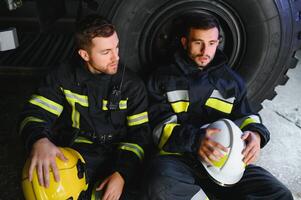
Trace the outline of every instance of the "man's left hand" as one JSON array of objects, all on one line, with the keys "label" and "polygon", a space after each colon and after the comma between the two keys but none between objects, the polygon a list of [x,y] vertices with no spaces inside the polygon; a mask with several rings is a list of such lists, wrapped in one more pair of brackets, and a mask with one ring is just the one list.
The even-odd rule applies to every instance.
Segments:
[{"label": "man's left hand", "polygon": [[114,173],[105,179],[96,189],[97,191],[102,190],[105,188],[104,194],[102,198],[102,200],[119,200],[122,193],[124,185],[124,180],[122,176],[121,176],[119,172],[114,172]]},{"label": "man's left hand", "polygon": [[247,165],[248,165],[255,162],[258,158],[260,153],[260,145],[261,139],[259,133],[250,131],[245,131],[243,135],[242,134],[242,139],[246,142],[246,146],[242,153],[244,156],[243,162]]}]

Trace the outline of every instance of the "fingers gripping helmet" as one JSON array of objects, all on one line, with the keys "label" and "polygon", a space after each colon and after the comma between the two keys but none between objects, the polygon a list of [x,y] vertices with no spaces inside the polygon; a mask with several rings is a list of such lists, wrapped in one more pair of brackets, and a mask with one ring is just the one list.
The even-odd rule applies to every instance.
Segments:
[{"label": "fingers gripping helmet", "polygon": [[217,183],[222,186],[230,186],[238,182],[242,177],[245,169],[245,165],[243,161],[242,162],[243,157],[242,152],[245,146],[245,144],[241,137],[243,133],[231,120],[226,119],[222,119],[211,124],[206,128],[217,128],[221,131],[212,136],[213,140],[219,143],[228,149],[228,152],[224,154],[224,156],[218,161],[212,161],[212,165],[205,162],[201,161],[204,167],[212,179]]},{"label": "fingers gripping helmet", "polygon": [[28,176],[30,161],[28,158],[23,169],[22,176],[22,187],[25,199],[30,200],[76,200],[80,196],[81,192],[87,190],[88,185],[86,181],[85,166],[85,162],[81,155],[76,151],[70,148],[60,148],[61,151],[68,160],[67,162],[62,161],[56,157],[56,162],[58,169],[60,177],[60,181],[58,182],[55,181],[52,171],[49,172],[49,186],[47,189],[39,184],[38,177],[35,169],[33,173],[33,178],[31,182],[29,181]]}]

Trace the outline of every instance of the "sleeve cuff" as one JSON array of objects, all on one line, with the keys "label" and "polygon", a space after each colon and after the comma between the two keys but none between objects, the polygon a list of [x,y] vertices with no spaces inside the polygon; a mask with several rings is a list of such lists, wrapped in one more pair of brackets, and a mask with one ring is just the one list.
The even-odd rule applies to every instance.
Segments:
[{"label": "sleeve cuff", "polygon": [[34,130],[36,131],[32,133],[27,139],[28,140],[24,140],[26,141],[25,144],[26,149],[28,152],[32,150],[31,149],[34,143],[38,140],[42,138],[47,138],[49,139],[47,132],[48,131],[43,130],[45,131],[41,130]]},{"label": "sleeve cuff", "polygon": [[250,124],[243,128],[242,131],[251,131],[258,132],[260,136],[261,140],[261,142],[260,147],[262,148],[269,142],[270,138],[270,134],[266,127],[264,125],[256,123],[251,123],[253,124]]}]

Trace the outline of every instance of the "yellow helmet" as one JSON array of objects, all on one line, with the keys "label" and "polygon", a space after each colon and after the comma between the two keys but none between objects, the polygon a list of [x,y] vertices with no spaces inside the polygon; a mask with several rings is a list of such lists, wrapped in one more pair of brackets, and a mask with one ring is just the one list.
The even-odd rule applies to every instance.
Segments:
[{"label": "yellow helmet", "polygon": [[69,148],[59,148],[68,160],[67,162],[62,161],[56,157],[56,162],[59,172],[60,177],[60,181],[58,182],[55,181],[52,171],[50,171],[49,183],[50,183],[48,188],[43,187],[39,183],[36,171],[35,169],[33,173],[33,178],[31,183],[28,178],[28,174],[30,161],[28,158],[23,169],[22,176],[22,187],[24,195],[26,200],[67,200],[71,199],[75,200],[80,196],[81,192],[86,191],[88,187],[86,180],[85,165],[85,161],[79,153],[73,149]]}]

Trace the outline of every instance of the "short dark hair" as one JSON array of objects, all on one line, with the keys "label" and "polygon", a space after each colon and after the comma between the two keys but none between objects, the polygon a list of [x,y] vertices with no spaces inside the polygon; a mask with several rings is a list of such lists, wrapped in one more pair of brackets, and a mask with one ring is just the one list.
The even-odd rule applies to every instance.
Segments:
[{"label": "short dark hair", "polygon": [[110,37],[116,30],[113,24],[108,20],[101,16],[97,15],[89,15],[85,17],[85,18],[78,22],[76,29],[75,38],[77,49],[83,49],[88,50],[92,43],[92,39],[96,37]]},{"label": "short dark hair", "polygon": [[208,30],[209,29],[214,28],[216,27],[220,32],[220,28],[218,20],[213,16],[208,14],[200,13],[196,13],[198,14],[191,14],[184,16],[183,17],[183,24],[184,26],[182,30],[182,36],[187,37],[188,37],[190,32],[191,28],[198,29]]}]

